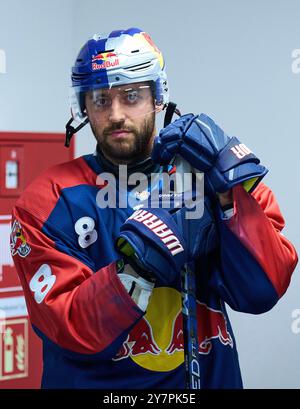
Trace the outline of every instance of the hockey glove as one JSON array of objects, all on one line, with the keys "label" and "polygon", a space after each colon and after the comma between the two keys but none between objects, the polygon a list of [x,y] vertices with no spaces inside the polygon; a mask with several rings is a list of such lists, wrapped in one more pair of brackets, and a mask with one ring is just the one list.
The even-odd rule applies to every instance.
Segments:
[{"label": "hockey glove", "polygon": [[129,262],[133,267],[143,271],[142,276],[148,275],[153,278],[157,278],[164,284],[169,284],[179,275],[182,267],[187,260],[187,247],[185,241],[176,224],[168,212],[163,209],[142,209],[136,211],[125,221],[120,230],[120,234],[117,240],[117,246],[120,252],[127,256]]},{"label": "hockey glove", "polygon": [[252,191],[268,171],[264,166],[259,165],[260,161],[250,150],[235,137],[229,137],[223,131],[213,120],[204,114],[198,115],[188,114],[181,117],[160,131],[159,135],[155,140],[152,155],[153,161],[162,164],[169,163],[176,154],[180,155],[190,163],[194,167],[200,171],[205,173],[205,179],[210,189],[214,192],[218,192],[222,193],[230,189],[237,184],[242,183],[247,191]]},{"label": "hockey glove", "polygon": [[157,279],[164,285],[169,285],[178,277],[183,266],[186,262],[194,259],[200,255],[209,251],[217,245],[215,230],[215,226],[211,215],[206,206],[202,218],[189,220],[185,218],[186,208],[178,210],[172,215],[166,209],[141,209],[134,212],[125,222],[121,227],[119,236],[117,239],[117,248],[125,257],[135,270],[142,271],[141,276],[149,280],[149,277],[153,279]]}]

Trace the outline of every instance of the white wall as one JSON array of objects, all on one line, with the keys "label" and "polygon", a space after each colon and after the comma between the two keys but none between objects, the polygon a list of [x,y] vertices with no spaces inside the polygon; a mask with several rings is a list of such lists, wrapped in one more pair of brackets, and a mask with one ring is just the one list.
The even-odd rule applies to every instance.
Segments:
[{"label": "white wall", "polygon": [[[300,75],[292,73],[292,50],[300,47],[300,3],[296,0],[263,0],[242,1],[236,0],[184,0],[142,2],[138,0],[109,2],[102,0],[54,0],[50,2],[34,0],[8,2],[0,0],[0,49],[6,50],[7,74],[0,74],[0,130],[15,130],[63,131],[70,112],[67,104],[70,67],[83,43],[94,33],[136,26],[148,31],[163,51],[167,62],[172,97],[185,112],[204,112],[212,116],[229,134],[234,134],[250,146],[271,170],[265,180],[275,192],[287,222],[285,233],[299,249],[299,208],[300,190],[298,178]],[[300,388],[299,334],[291,332],[292,310],[300,308],[299,293],[300,278],[298,267],[288,292],[271,312],[259,316],[231,313],[233,328],[236,336],[245,388]],[[96,142],[87,127],[77,135],[76,156],[93,151]]]},{"label": "white wall", "polygon": [[[300,76],[293,73],[291,67],[292,62],[291,55],[293,49],[300,48],[300,3],[296,0],[259,1],[219,0],[204,1],[194,0],[153,1],[145,3],[138,0],[108,2],[93,0],[83,2],[75,0],[74,39],[78,47],[93,33],[136,26],[148,31],[164,53],[171,87],[171,96],[185,112],[204,112],[211,116],[229,133],[237,136],[257,153],[270,171],[265,181],[275,192],[287,222],[285,234],[299,248],[299,210],[300,188],[298,181],[299,133]],[[236,338],[245,388],[300,388],[300,360],[299,347],[300,336],[291,331],[292,311],[300,307],[299,292],[300,280],[298,267],[287,293],[272,311],[259,316],[255,316],[231,312],[232,323]],[[78,137],[78,147],[84,152],[95,144],[87,129],[85,134]]]},{"label": "white wall", "polygon": [[16,0],[12,1],[0,0],[0,49],[5,50],[6,60],[6,74],[0,74],[0,130],[52,131],[64,132],[66,118],[69,114],[68,102],[69,71],[73,55],[72,44],[73,9],[71,0],[51,0],[51,2],[35,0]]}]

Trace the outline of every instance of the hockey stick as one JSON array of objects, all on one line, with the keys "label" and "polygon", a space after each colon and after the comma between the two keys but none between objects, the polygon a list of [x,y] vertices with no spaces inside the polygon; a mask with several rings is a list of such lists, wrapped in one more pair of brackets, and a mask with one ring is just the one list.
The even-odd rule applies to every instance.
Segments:
[{"label": "hockey stick", "polygon": [[181,272],[181,282],[182,288],[181,292],[182,302],[183,327],[184,345],[184,355],[186,379],[186,389],[200,389],[200,371],[198,339],[196,305],[196,296],[195,291],[196,287],[194,271],[187,262]]},{"label": "hockey stick", "polygon": [[[184,348],[184,359],[185,363],[186,385],[186,389],[200,389],[200,372],[198,340],[198,331],[196,307],[196,283],[194,269],[195,271],[195,264],[193,261],[189,263],[185,263],[181,271],[181,288],[182,308],[183,326]],[[179,172],[181,179],[181,185],[178,189],[178,181],[176,184],[176,193],[184,193],[186,191],[186,187],[182,181],[184,173],[193,172],[194,170],[187,161],[177,156],[174,161],[174,165],[176,165],[176,173]],[[189,228],[187,228],[188,239],[189,243],[194,238],[189,236]],[[188,189],[192,189],[192,185]],[[181,223],[179,219],[177,223]]]},{"label": "hockey stick", "polygon": [[[199,356],[198,335],[198,331],[196,303],[196,283],[194,269],[194,262],[190,263],[186,263],[181,271],[181,288],[182,308],[183,326],[184,348],[184,357],[186,381],[185,379],[186,389],[200,389],[200,369]],[[189,163],[181,158],[177,157],[173,162],[176,166],[176,170],[180,172],[182,178],[184,173],[192,172],[193,170]],[[181,115],[180,111],[176,108],[176,104],[172,102],[169,102],[164,122],[164,127],[171,123],[172,117],[175,112],[180,117]],[[181,190],[181,192],[177,191],[177,193],[183,193]]]}]

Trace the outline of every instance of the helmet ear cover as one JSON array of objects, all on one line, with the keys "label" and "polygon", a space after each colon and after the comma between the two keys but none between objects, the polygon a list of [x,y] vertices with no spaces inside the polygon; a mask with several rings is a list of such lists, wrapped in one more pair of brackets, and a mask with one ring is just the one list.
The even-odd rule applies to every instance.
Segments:
[{"label": "helmet ear cover", "polygon": [[80,93],[79,98],[79,104],[81,112],[84,113],[86,109],[85,102],[85,93],[81,92],[83,93]]},{"label": "helmet ear cover", "polygon": [[150,88],[153,100],[156,106],[157,101],[156,100],[156,86],[154,82],[152,80],[150,83]]}]

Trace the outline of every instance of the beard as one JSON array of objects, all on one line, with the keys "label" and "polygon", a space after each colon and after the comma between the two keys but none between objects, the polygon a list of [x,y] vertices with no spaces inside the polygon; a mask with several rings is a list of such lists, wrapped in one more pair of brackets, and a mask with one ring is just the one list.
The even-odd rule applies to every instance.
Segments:
[{"label": "beard", "polygon": [[[154,132],[155,124],[155,113],[151,113],[150,115],[145,115],[144,119],[140,126],[126,126],[123,122],[111,124],[103,129],[102,134],[98,131],[96,126],[90,123],[91,128],[94,135],[102,152],[106,158],[114,162],[123,162],[130,163],[134,161],[143,159],[149,156],[151,149],[151,144]],[[116,139],[113,138],[110,133],[121,129],[130,132],[126,138]]]}]

